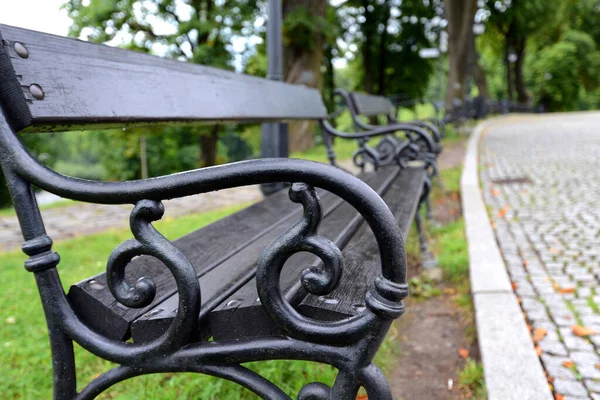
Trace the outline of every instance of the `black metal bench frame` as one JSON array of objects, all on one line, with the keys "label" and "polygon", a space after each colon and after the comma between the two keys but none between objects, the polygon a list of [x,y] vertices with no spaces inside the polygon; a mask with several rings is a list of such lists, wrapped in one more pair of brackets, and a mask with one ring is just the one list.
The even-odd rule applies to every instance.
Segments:
[{"label": "black metal bench frame", "polygon": [[[372,361],[392,321],[404,312],[403,299],[407,296],[406,261],[403,234],[385,202],[366,183],[333,166],[294,159],[262,159],[191,171],[162,177],[126,182],[95,182],[59,175],[36,160],[18,140],[17,131],[63,130],[67,128],[119,126],[125,123],[196,122],[232,119],[245,120],[325,119],[326,112],[318,91],[178,62],[0,25],[0,161],[24,236],[25,269],[34,274],[46,316],[53,362],[54,400],[93,399],[116,383],[140,375],[163,372],[196,372],[231,380],[266,398],[289,398],[274,384],[239,364],[248,362],[277,359],[310,360],[335,366],[340,372],[331,388],[321,383],[307,383],[299,393],[299,399],[353,399],[361,385],[372,399],[392,399],[390,385]],[[243,339],[229,342],[195,341],[201,295],[197,277],[189,260],[151,225],[163,216],[163,200],[246,185],[291,181],[290,200],[303,206],[304,215],[264,250],[255,270],[259,301],[286,336]],[[47,234],[31,185],[69,199],[104,204],[134,204],[129,223],[134,237],[115,248],[107,262],[107,285],[118,302],[127,307],[140,308],[152,301],[157,287],[149,276],[132,283],[125,278],[125,268],[134,257],[143,254],[158,258],[176,279],[180,308],[164,335],[145,343],[130,343],[109,338],[94,330],[79,318],[63,290],[57,267],[61,258],[52,249],[52,240]],[[379,248],[380,271],[364,298],[365,308],[359,314],[339,321],[320,321],[303,316],[291,306],[278,285],[283,264],[292,254],[302,251],[313,253],[324,262],[320,267],[305,270],[300,284],[310,293],[324,296],[337,286],[342,270],[341,252],[334,243],[318,234],[322,211],[316,188],[325,189],[354,207],[370,227]],[[102,97],[109,96],[124,82],[113,82],[114,76],[95,81],[98,72],[123,61],[142,76],[156,64],[157,86],[149,86],[145,98],[140,98],[138,82],[130,82],[131,96],[124,87],[120,103],[126,110],[102,103]],[[234,83],[230,88],[252,86],[244,92],[237,92],[226,108],[207,111],[190,100],[172,98],[168,103],[160,96],[165,84],[179,84],[193,78],[206,92],[201,95],[189,92],[199,100],[215,101],[224,85]],[[118,364],[77,392],[73,342],[97,356]],[[265,85],[266,94],[281,91],[291,101],[274,112],[269,104],[248,104],[257,85]],[[73,82],[55,82],[60,76],[46,73],[45,62],[63,70]],[[89,62],[86,68],[70,64],[65,55],[82,53],[80,61]],[[298,107],[295,102],[303,99],[313,106]],[[365,132],[364,136],[380,136],[382,132]]]},{"label": "black metal bench frame", "polygon": [[[397,110],[390,99],[385,97],[352,92],[337,87],[335,94],[343,99],[344,106],[329,115],[329,120],[336,118],[347,109],[350,113],[355,131],[351,133],[338,131],[328,120],[322,120],[321,124],[324,141],[328,152],[328,157],[332,165],[337,165],[332,137],[336,137],[348,140],[357,140],[358,148],[353,156],[353,163],[364,171],[367,163],[371,164],[375,170],[388,166],[395,165],[405,168],[408,160],[422,159],[428,172],[420,202],[419,208],[424,204],[427,219],[431,220],[431,207],[429,197],[432,187],[432,179],[438,175],[437,158],[442,151],[441,142],[445,127],[444,122],[434,118],[422,121],[418,120],[406,122],[398,122],[394,114]],[[421,216],[418,212],[415,217],[420,243],[421,252],[427,260],[427,264],[431,266],[437,264],[430,252]],[[372,125],[361,120],[360,116],[374,117],[383,116],[387,119],[387,125]],[[373,147],[369,146],[368,141],[372,138],[380,138],[379,142]],[[404,140],[395,136],[399,131],[405,134]]]}]

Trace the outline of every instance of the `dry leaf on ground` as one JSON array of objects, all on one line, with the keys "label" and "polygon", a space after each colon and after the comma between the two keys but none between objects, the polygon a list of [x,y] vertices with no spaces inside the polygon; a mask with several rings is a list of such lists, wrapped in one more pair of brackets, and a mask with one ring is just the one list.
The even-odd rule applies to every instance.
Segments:
[{"label": "dry leaf on ground", "polygon": [[559,292],[563,294],[570,293],[574,293],[576,289],[575,287],[562,287],[564,288],[560,288]]},{"label": "dry leaf on ground", "polygon": [[541,341],[546,335],[547,334],[547,330],[543,328],[536,328],[534,332],[534,341],[537,342]]},{"label": "dry leaf on ground", "polygon": [[535,346],[535,350],[537,355],[538,355],[538,357],[542,355],[543,351],[541,347],[539,346]]},{"label": "dry leaf on ground", "polygon": [[459,356],[464,359],[465,359],[469,356],[469,352],[468,350],[464,348],[460,348],[458,351]]},{"label": "dry leaf on ground", "polygon": [[573,325],[572,327],[572,331],[575,335],[580,337],[585,336],[594,335],[598,333],[598,332],[592,329],[582,326],[577,325]]},{"label": "dry leaf on ground", "polygon": [[563,363],[563,367],[564,366],[567,368],[572,368],[574,365],[573,361],[567,360],[566,359]]},{"label": "dry leaf on ground", "polygon": [[508,206],[504,206],[498,213],[498,216],[502,218],[503,217],[507,214],[508,210]]}]

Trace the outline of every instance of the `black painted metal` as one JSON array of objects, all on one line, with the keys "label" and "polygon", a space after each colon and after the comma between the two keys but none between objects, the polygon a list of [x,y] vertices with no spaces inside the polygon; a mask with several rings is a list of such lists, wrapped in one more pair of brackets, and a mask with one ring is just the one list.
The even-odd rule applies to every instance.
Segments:
[{"label": "black painted metal", "polygon": [[[107,126],[126,123],[233,121],[279,121],[287,119],[323,119],[326,114],[321,97],[315,90],[157,58],[1,25],[3,37],[0,49],[0,161],[24,235],[25,268],[34,274],[47,320],[53,364],[54,400],[92,399],[118,382],[140,375],[165,372],[197,372],[231,380],[266,398],[283,399],[288,397],[273,383],[240,365],[247,362],[276,359],[309,360],[333,365],[340,371],[332,387],[310,382],[297,394],[299,399],[354,399],[361,385],[372,399],[391,399],[390,385],[372,361],[393,319],[404,313],[403,299],[408,294],[404,240],[398,221],[378,194],[363,181],[338,168],[308,161],[284,159],[262,159],[185,172],[168,176],[124,182],[96,182],[67,177],[50,170],[29,154],[15,135],[17,130],[58,130],[65,126]],[[202,297],[197,273],[187,255],[152,226],[164,214],[162,200],[246,185],[281,183],[291,184],[289,199],[303,206],[303,215],[264,249],[256,268],[256,287],[262,305],[283,336],[208,342],[205,336],[199,338]],[[106,285],[118,303],[129,309],[143,309],[154,301],[159,285],[152,275],[130,283],[125,273],[133,258],[142,255],[154,256],[173,277],[178,293],[176,314],[162,335],[142,343],[130,343],[101,331],[80,316],[65,294],[58,273],[59,255],[52,250],[52,240],[47,234],[32,190],[33,185],[65,198],[103,204],[134,204],[130,222],[133,238],[116,247],[107,261]],[[298,283],[305,292],[321,296],[335,291],[345,267],[338,244],[318,234],[323,212],[316,188],[324,189],[352,206],[371,230],[379,255],[378,273],[370,278],[361,301],[365,306],[361,312],[334,322],[306,317],[292,305],[280,286],[281,269],[286,260],[298,252],[309,252],[323,261],[303,271]],[[410,123],[358,129],[351,134],[338,131],[322,120],[330,161],[336,163],[330,136],[358,140],[364,151],[356,156],[366,162],[405,167],[410,160],[428,159],[437,145],[425,128]],[[77,392],[73,343],[104,359],[119,364]],[[400,130],[408,133],[408,140],[400,140],[390,135]],[[369,138],[383,138],[376,148],[366,146]],[[151,85],[144,81],[151,73],[156,78]],[[264,93],[265,101],[256,101],[256,93]],[[201,88],[190,94],[189,84]]]},{"label": "black painted metal", "polygon": [[[372,360],[392,320],[403,313],[402,299],[407,295],[405,255],[402,236],[394,217],[379,196],[363,182],[339,169],[312,162],[284,159],[259,160],[232,164],[153,179],[114,183],[95,182],[65,177],[48,169],[31,156],[18,140],[7,120],[2,118],[0,122],[0,147],[2,165],[21,225],[25,240],[23,249],[29,257],[25,265],[35,276],[48,324],[54,365],[54,399],[90,399],[122,380],[148,373],[194,371],[233,380],[266,398],[288,398],[274,384],[239,365],[244,362],[284,358],[316,361],[332,365],[341,371],[332,388],[316,383],[305,385],[298,398],[353,399],[360,385],[365,387],[371,398],[391,399],[389,384]],[[185,256],[179,251],[151,225],[161,217],[164,210],[160,200],[237,186],[281,181],[295,182],[290,191],[291,200],[302,204],[305,211],[303,217],[265,250],[257,268],[257,283],[262,303],[287,336],[230,342],[192,342],[197,320],[200,290],[194,270]],[[147,253],[161,260],[176,278],[180,299],[178,315],[165,334],[149,343],[134,344],[108,338],[94,331],[77,317],[63,291],[57,268],[59,257],[51,248],[52,242],[46,234],[31,188],[31,184],[67,198],[83,201],[111,204],[134,203],[135,207],[131,216],[131,229],[135,239],[123,243],[114,250],[107,264],[108,285],[117,300],[127,307],[142,307],[152,301],[156,288],[150,276],[132,284],[124,280],[124,268],[133,256]],[[317,234],[321,210],[313,186],[321,187],[339,196],[357,209],[369,225],[378,243],[381,260],[381,274],[365,297],[366,310],[361,314],[335,323],[308,319],[293,309],[281,294],[279,283],[280,267],[287,257],[299,251],[310,251],[324,260],[324,267],[303,273],[302,284],[308,292],[323,294],[335,289],[343,264],[337,247]],[[74,368],[73,341],[102,358],[121,365],[103,374],[77,394]]]},{"label": "black painted metal", "polygon": [[[282,42],[283,38],[282,27],[282,2],[279,0],[270,0],[268,6],[267,35],[267,58],[268,64],[267,79],[278,81],[283,81],[283,46]],[[264,158],[285,157],[289,157],[288,139],[288,125],[284,123],[264,123],[261,128],[261,156]],[[269,195],[283,189],[285,186],[281,184],[262,184],[261,189],[264,195]]]}]

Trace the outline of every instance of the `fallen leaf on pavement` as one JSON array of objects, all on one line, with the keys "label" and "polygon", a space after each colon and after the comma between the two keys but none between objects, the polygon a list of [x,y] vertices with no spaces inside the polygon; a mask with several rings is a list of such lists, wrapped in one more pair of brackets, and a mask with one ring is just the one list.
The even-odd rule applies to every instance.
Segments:
[{"label": "fallen leaf on pavement", "polygon": [[465,359],[469,356],[469,352],[468,350],[464,348],[460,348],[458,351],[459,356],[464,359]]},{"label": "fallen leaf on pavement", "polygon": [[492,188],[491,190],[491,194],[494,196],[498,196],[502,193],[496,188]]},{"label": "fallen leaf on pavement", "polygon": [[563,400],[565,399],[564,395],[559,394],[555,394],[555,400]]},{"label": "fallen leaf on pavement", "polygon": [[504,206],[498,213],[498,216],[502,218],[503,217],[507,214],[508,210],[508,206]]},{"label": "fallen leaf on pavement", "polygon": [[582,326],[577,325],[573,325],[572,327],[572,331],[575,335],[580,337],[585,336],[594,335],[598,333],[598,332],[589,328]]},{"label": "fallen leaf on pavement", "polygon": [[559,292],[563,294],[570,293],[574,293],[576,289],[574,288],[576,287],[566,287],[564,288],[560,288]]},{"label": "fallen leaf on pavement", "polygon": [[567,360],[563,362],[563,366],[564,366],[568,368],[572,368],[574,365],[573,361]]},{"label": "fallen leaf on pavement", "polygon": [[513,290],[516,290],[518,288],[518,284],[517,283],[513,281],[514,282],[511,282]]},{"label": "fallen leaf on pavement", "polygon": [[541,341],[546,335],[547,334],[547,330],[543,328],[536,328],[534,332],[534,341],[537,342]]}]

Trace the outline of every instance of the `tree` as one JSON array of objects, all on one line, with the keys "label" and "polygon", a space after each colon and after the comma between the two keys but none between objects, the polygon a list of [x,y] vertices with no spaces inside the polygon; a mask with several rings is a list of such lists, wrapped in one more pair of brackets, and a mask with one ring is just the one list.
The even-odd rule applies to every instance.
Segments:
[{"label": "tree", "polygon": [[567,1],[559,0],[554,1],[551,8],[546,0],[486,0],[485,8],[488,14],[488,26],[503,36],[503,60],[505,67],[505,74],[507,89],[507,96],[509,100],[515,99],[519,102],[526,103],[530,101],[530,96],[527,90],[524,69],[527,43],[530,38],[541,30],[548,30],[556,25],[558,19],[562,18]]},{"label": "tree", "polygon": [[552,111],[576,109],[581,99],[582,91],[594,92],[600,85],[600,53],[597,49],[597,44],[589,34],[580,31],[568,30],[557,43],[545,47],[539,51],[531,66],[533,86],[539,102],[547,110]]},{"label": "tree", "polygon": [[[301,84],[322,90],[323,84],[323,75],[321,69],[324,57],[324,49],[326,36],[333,35],[333,28],[329,23],[327,17],[328,2],[321,0],[283,0],[283,34],[284,50],[283,55],[284,71],[284,78],[286,82],[294,84]],[[314,121],[294,121],[289,124],[289,148],[292,152],[305,150],[312,146],[315,127]]]},{"label": "tree", "polygon": [[369,93],[382,95],[401,94],[409,98],[417,98],[423,96],[433,69],[431,61],[420,58],[417,53],[420,49],[432,46],[433,33],[431,29],[431,21],[441,4],[438,0],[426,1],[421,0],[411,1],[389,0],[347,0],[340,8],[339,14],[343,24],[345,41],[350,44],[350,49],[355,48],[355,60],[351,62],[349,67],[356,69],[358,81],[353,89],[361,89]]},{"label": "tree", "polygon": [[473,23],[477,7],[477,0],[444,0],[446,18],[448,22],[448,53],[449,67],[445,105],[446,110],[449,111],[453,109],[457,100],[463,101],[466,94],[466,83],[469,72],[469,61],[475,62],[475,54],[473,54]]},{"label": "tree", "polygon": [[[251,32],[253,28],[252,20],[257,8],[257,0],[218,1],[213,0],[110,0],[69,0],[64,6],[73,22],[69,31],[70,35],[101,43],[121,41],[123,47],[139,51],[154,53],[168,57],[233,70],[232,55],[228,48],[231,37],[240,31]],[[199,135],[200,161],[201,166],[212,165],[216,162],[219,126],[208,128],[198,128],[194,131]]]}]

